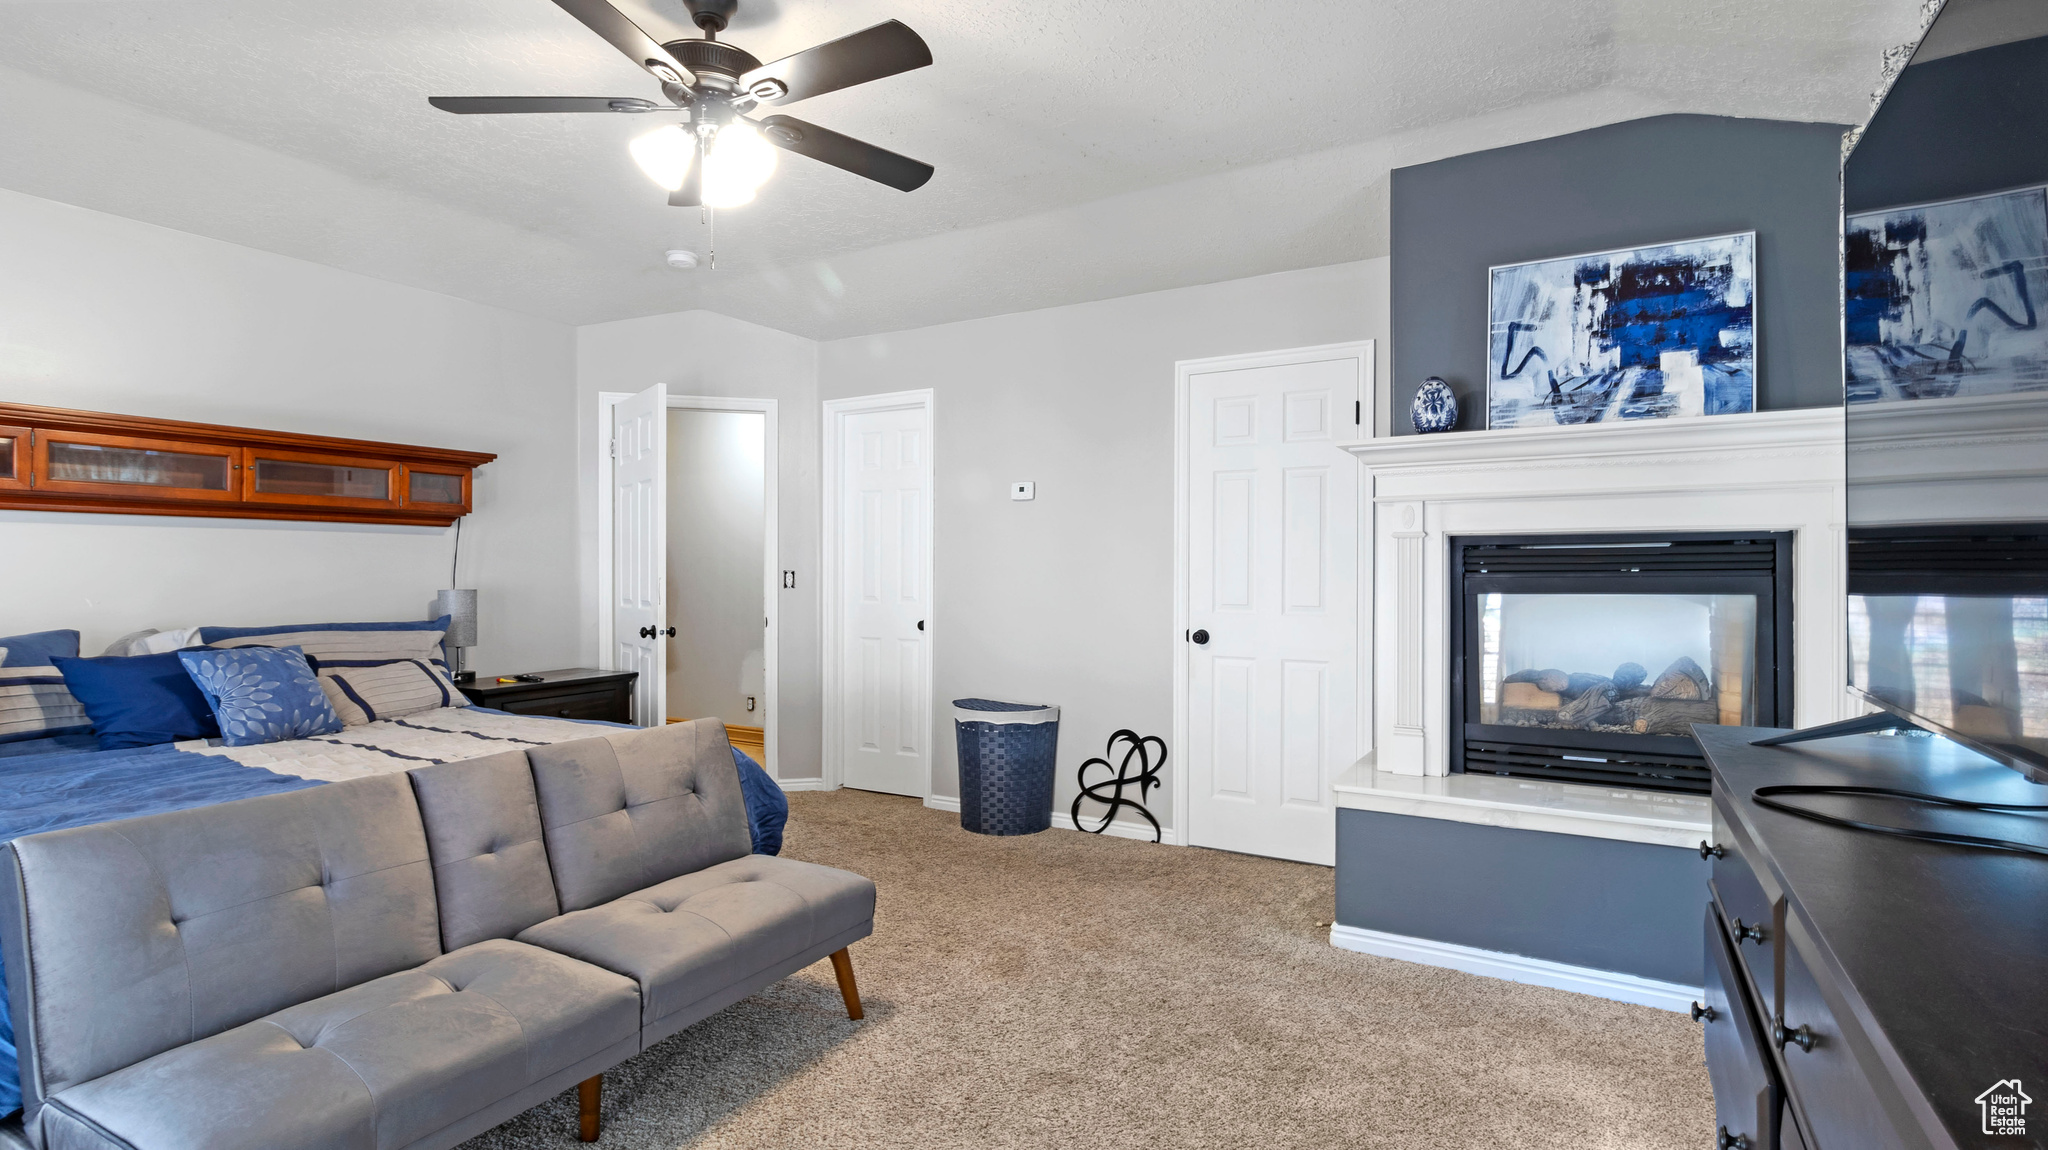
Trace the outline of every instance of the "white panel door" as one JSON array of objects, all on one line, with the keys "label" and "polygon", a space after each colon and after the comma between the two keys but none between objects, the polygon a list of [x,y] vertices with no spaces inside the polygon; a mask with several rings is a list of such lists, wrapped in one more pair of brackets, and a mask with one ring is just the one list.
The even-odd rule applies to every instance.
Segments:
[{"label": "white panel door", "polygon": [[612,540],[613,604],[612,669],[638,671],[633,702],[634,723],[641,726],[661,726],[665,720],[666,577],[666,451],[667,405],[665,385],[659,385],[618,402],[613,409],[613,523]]},{"label": "white panel door", "polygon": [[1183,638],[1187,664],[1188,840],[1191,844],[1328,865],[1334,862],[1334,807],[1329,786],[1359,755],[1358,654],[1360,480],[1357,461],[1336,445],[1356,437],[1355,413],[1367,360],[1350,354],[1312,361],[1191,373],[1188,377],[1187,511],[1188,633]]},{"label": "white panel door", "polygon": [[926,683],[928,588],[924,587],[930,498],[927,482],[930,439],[926,407],[850,413],[841,417],[838,478],[840,667],[839,738],[844,786],[920,797],[926,793],[930,772],[931,725]]}]

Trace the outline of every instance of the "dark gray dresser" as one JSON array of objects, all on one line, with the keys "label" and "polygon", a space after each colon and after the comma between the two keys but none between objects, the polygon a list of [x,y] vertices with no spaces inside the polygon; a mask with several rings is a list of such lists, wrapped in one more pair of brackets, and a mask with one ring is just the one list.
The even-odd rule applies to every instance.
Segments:
[{"label": "dark gray dresser", "polygon": [[[1696,730],[1712,769],[1715,856],[1707,912],[1705,1042],[1722,1147],[1870,1150],[1935,1147],[2048,1147],[2048,858],[1912,841],[1817,823],[1758,806],[1754,789],[1771,784],[1839,784],[1892,787],[1989,802],[2048,804],[2048,790],[1945,740],[1864,735],[1767,749],[1747,745],[1770,730],[1702,726]],[[1784,800],[1861,821],[2048,844],[2048,823],[2042,817],[1955,812],[1859,797],[1803,796]],[[1985,1134],[1986,1109],[2020,1092],[2037,1098],[2024,1115],[2025,1134]]]}]

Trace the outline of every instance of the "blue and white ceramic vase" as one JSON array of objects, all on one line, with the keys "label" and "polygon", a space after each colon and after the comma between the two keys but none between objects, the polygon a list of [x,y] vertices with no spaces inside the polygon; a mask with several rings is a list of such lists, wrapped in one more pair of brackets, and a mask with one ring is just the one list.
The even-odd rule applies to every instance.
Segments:
[{"label": "blue and white ceramic vase", "polygon": [[1450,431],[1456,426],[1459,413],[1457,400],[1449,384],[1440,377],[1429,377],[1422,384],[1415,395],[1412,406],[1412,423],[1417,434],[1425,434]]}]

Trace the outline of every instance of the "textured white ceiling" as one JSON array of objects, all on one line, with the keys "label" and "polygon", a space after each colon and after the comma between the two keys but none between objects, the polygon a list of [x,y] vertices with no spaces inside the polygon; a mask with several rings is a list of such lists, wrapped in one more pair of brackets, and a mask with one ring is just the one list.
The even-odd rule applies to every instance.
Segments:
[{"label": "textured white ceiling", "polygon": [[[930,42],[935,66],[792,106],[791,113],[937,165],[932,183],[906,195],[791,155],[754,204],[717,214],[718,271],[673,272],[661,264],[665,248],[708,246],[695,211],[670,208],[627,158],[626,140],[659,124],[654,116],[454,117],[427,107],[428,94],[659,95],[644,74],[546,0],[0,0],[0,185],[576,324],[701,307],[818,338],[877,331],[1383,254],[1386,244],[1386,177],[1391,167],[1666,111],[1846,122],[1863,118],[1885,51],[1918,31],[1919,0],[1284,0],[1264,6],[1217,0],[746,0],[725,38],[768,60],[894,16]],[[683,32],[681,0],[632,0],[648,20]]]}]

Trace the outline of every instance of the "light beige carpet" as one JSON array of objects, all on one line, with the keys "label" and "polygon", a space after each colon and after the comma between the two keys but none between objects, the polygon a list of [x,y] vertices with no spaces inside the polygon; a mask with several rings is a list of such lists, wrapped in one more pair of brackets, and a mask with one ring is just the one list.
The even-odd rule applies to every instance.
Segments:
[{"label": "light beige carpet", "polygon": [[[1624,1148],[1628,1150],[1711,1145],[1712,1107],[1698,1027],[1682,1015],[1342,951],[1326,941],[1334,889],[1329,869],[1059,831],[999,840],[962,832],[955,817],[900,798],[848,791],[793,794],[786,854],[866,873],[880,886],[875,935],[851,948],[868,1019],[848,1022],[824,962],[700,1024],[607,1074],[602,1146],[622,1150],[849,1147],[1125,1147]],[[467,1144],[469,1150],[575,1146],[573,1092]]]}]

